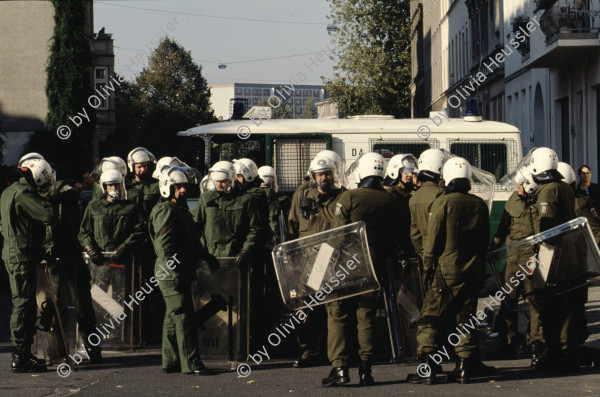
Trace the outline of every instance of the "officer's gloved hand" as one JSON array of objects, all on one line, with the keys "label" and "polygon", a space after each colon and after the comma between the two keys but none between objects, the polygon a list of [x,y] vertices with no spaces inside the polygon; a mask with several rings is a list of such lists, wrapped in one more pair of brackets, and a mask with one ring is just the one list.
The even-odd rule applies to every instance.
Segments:
[{"label": "officer's gloved hand", "polygon": [[90,258],[92,262],[96,265],[100,266],[104,264],[104,258],[99,248],[96,244],[89,244],[84,247],[84,249],[87,254]]},{"label": "officer's gloved hand", "polygon": [[236,257],[235,262],[234,260],[234,265],[238,266],[240,268],[244,267],[247,263],[249,258],[249,253],[246,251],[241,251]]},{"label": "officer's gloved hand", "polygon": [[190,278],[184,277],[175,277],[174,282],[175,280],[174,290],[180,293],[184,293],[190,290],[191,282]]},{"label": "officer's gloved hand", "polygon": [[427,292],[431,287],[432,286],[435,274],[435,270],[433,269],[429,269],[425,271],[424,276],[424,284],[425,292]]},{"label": "officer's gloved hand", "polygon": [[116,248],[112,256],[111,257],[111,261],[114,263],[120,263],[124,256],[127,252],[128,248],[127,244],[123,243]]},{"label": "officer's gloved hand", "polygon": [[219,269],[220,268],[220,264],[217,258],[213,255],[209,253],[208,253],[205,259],[209,266],[210,270],[214,271]]}]

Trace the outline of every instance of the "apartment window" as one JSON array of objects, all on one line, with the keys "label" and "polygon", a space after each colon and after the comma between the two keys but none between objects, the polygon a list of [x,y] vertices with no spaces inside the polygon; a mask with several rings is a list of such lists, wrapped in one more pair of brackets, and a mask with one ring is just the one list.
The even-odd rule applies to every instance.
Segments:
[{"label": "apartment window", "polygon": [[[109,92],[110,94],[111,90],[109,89],[104,90],[103,88],[108,84],[108,68],[104,67],[95,67],[94,85],[95,89],[99,92],[95,96],[100,99],[100,105],[96,107],[96,109],[107,110],[108,108],[108,103],[107,99],[110,98]],[[97,105],[94,102],[93,105]]]}]

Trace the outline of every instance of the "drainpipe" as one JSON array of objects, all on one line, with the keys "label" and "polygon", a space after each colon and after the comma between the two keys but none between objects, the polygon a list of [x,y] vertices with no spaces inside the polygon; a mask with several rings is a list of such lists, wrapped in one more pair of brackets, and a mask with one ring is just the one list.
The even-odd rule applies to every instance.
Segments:
[{"label": "drainpipe", "polygon": [[567,67],[568,78],[568,82],[569,104],[569,127],[568,125],[569,131],[569,150],[570,162],[574,162],[574,137],[575,133],[574,128],[574,111],[573,88],[573,76],[571,67]]},{"label": "drainpipe", "polygon": [[585,60],[582,66],[582,91],[583,95],[582,114],[582,123],[583,145],[583,159],[582,164],[589,164],[589,159],[588,152],[589,154],[588,136],[589,132],[588,127],[589,122],[588,119],[588,96],[587,75],[587,71],[589,64],[589,54],[586,54]]}]

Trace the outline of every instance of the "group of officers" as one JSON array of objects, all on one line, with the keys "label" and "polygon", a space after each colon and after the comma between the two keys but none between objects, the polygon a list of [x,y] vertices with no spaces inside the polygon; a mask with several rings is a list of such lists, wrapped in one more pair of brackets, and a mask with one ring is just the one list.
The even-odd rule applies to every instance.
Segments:
[{"label": "group of officers", "polygon": [[[142,255],[144,278],[157,274],[165,263],[177,257],[177,264],[169,275],[157,281],[165,303],[162,337],[162,371],[204,375],[210,373],[200,359],[191,288],[199,259],[207,262],[213,271],[220,267],[219,257],[235,257],[234,264],[246,272],[251,289],[252,336],[257,342],[269,331],[264,322],[277,321],[264,307],[278,308],[268,297],[278,293],[269,252],[283,237],[300,238],[359,221],[365,221],[370,252],[377,277],[384,281],[387,266],[415,256],[420,259],[420,274],[425,292],[417,334],[419,361],[430,366],[430,373],[409,375],[408,382],[434,384],[443,368],[430,357],[443,344],[446,330],[463,326],[476,311],[488,251],[571,220],[579,212],[598,219],[584,199],[575,201],[573,170],[560,170],[557,155],[549,148],[534,149],[530,154],[530,165],[515,184],[517,189],[507,202],[499,229],[490,246],[489,209],[482,199],[470,193],[473,173],[468,161],[439,149],[424,150],[418,160],[411,154],[396,155],[388,161],[378,153],[365,153],[351,167],[358,187],[349,189],[341,158],[334,151],[320,151],[310,163],[306,180],[293,195],[286,224],[279,221],[281,202],[277,194],[277,180],[273,167],[258,167],[252,159],[215,162],[202,181],[200,173],[175,157],[156,159],[146,148],[136,148],[129,153],[126,162],[115,156],[102,159],[95,171],[100,180],[80,222],[78,215],[79,192],[64,181],[58,181],[50,165],[37,153],[26,154],[18,164],[22,176],[2,193],[0,206],[4,241],[3,254],[12,290],[11,340],[15,348],[12,365],[13,372],[45,371],[45,363],[30,352],[36,323],[35,266],[45,258],[61,258],[77,268],[73,291],[80,333],[92,363],[102,361],[101,349],[87,341],[96,324],[90,293],[90,271],[82,260],[81,247],[95,266],[128,262],[133,252]],[[327,302],[322,309],[311,311],[297,333],[302,354],[294,364],[295,368],[317,365],[326,330],[327,357],[333,368],[322,383],[326,387],[350,382],[349,369],[354,355],[349,341],[357,335],[359,384],[366,386],[374,385],[371,366],[374,355],[378,292]],[[531,307],[530,342],[533,350],[532,365],[546,370],[578,368],[577,348],[587,337],[581,316],[586,293],[579,289]],[[481,362],[476,332],[465,335],[454,349],[458,360],[451,377],[461,383],[495,371]],[[507,327],[503,351],[514,351],[517,326],[513,312],[503,311]],[[522,259],[508,254],[505,278],[510,279]],[[196,207],[190,212],[187,196],[198,184],[201,193]]]}]

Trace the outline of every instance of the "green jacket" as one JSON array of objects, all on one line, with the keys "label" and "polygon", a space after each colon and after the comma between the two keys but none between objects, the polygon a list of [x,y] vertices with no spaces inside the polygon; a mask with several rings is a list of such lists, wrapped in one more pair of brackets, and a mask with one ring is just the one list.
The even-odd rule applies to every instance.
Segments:
[{"label": "green jacket", "polygon": [[148,219],[153,207],[158,203],[160,196],[158,181],[152,178],[147,179],[143,179],[139,182],[134,179],[129,179],[127,182],[127,198],[137,204],[141,212],[144,219]]},{"label": "green jacket", "polygon": [[[403,246],[399,241],[399,205],[395,198],[384,189],[378,189],[363,187],[344,191],[337,200],[334,219],[331,226],[333,228],[360,221],[365,221],[368,242],[373,262],[379,275],[385,259],[395,258],[397,251]],[[406,244],[410,244],[407,240]]]},{"label": "green jacket", "polygon": [[410,232],[412,242],[415,252],[422,258],[423,250],[427,237],[428,224],[430,216],[431,208],[433,201],[444,193],[444,189],[437,184],[431,181],[425,181],[417,191],[413,193],[409,201],[410,217],[411,221]]},{"label": "green jacket", "polygon": [[76,189],[64,181],[57,181],[57,193],[52,202],[53,209],[56,216],[56,223],[51,225],[46,226],[46,236],[44,246],[46,252],[50,257],[59,258],[74,258],[81,259],[81,248],[78,240],[78,236],[81,220],[79,204],[80,192]]},{"label": "green jacket", "polygon": [[505,243],[509,245],[534,234],[534,223],[537,216],[537,207],[534,201],[519,196],[517,192],[513,192],[506,202],[499,226],[493,240],[494,244],[500,246]]},{"label": "green jacket", "polygon": [[485,262],[489,240],[489,215],[488,208],[482,199],[474,195],[466,193],[452,192],[441,196],[435,200],[431,207],[431,218],[428,225],[427,238],[424,245],[423,260],[424,271],[434,269],[439,265],[443,279],[478,280],[481,276]]},{"label": "green jacket", "polygon": [[575,218],[575,194],[572,188],[564,182],[551,182],[546,184],[541,185],[537,192],[537,206],[539,214],[534,223],[535,234],[545,231]]},{"label": "green jacket", "polygon": [[143,241],[144,235],[142,228],[142,222],[140,213],[135,204],[128,200],[123,200],[112,202],[112,203],[105,199],[101,199],[90,202],[84,213],[81,224],[78,238],[82,248],[95,242],[102,251],[114,251],[117,247],[123,243],[134,246]]},{"label": "green jacket", "polygon": [[163,269],[158,266],[162,265],[166,269],[166,260],[172,260],[173,254],[181,262],[175,265],[175,269],[170,271],[173,275],[166,278],[171,281],[176,277],[189,277],[192,281],[196,279],[195,267],[198,259],[205,257],[205,252],[199,245],[200,238],[190,211],[186,208],[179,206],[168,201],[164,201],[155,205],[151,212],[149,219],[149,234],[152,241],[157,258],[155,264],[155,274]]},{"label": "green jacket", "polygon": [[575,213],[576,217],[584,216],[587,219],[593,234],[596,243],[600,245],[600,218],[595,208],[593,199],[589,196],[577,195],[576,193],[575,202]]},{"label": "green jacket", "polygon": [[104,197],[104,194],[100,185],[99,182],[92,184],[92,200],[100,199]]},{"label": "green jacket", "polygon": [[254,197],[258,212],[261,226],[261,231],[260,235],[261,243],[266,242],[270,242],[271,230],[277,234],[279,229],[278,220],[278,209],[277,200],[272,189],[268,188],[262,188],[259,186],[254,186],[245,191],[246,193]]},{"label": "green jacket", "polygon": [[260,231],[260,222],[256,203],[253,196],[235,191],[227,195],[216,191],[207,191],[200,195],[197,207],[192,212],[202,246],[206,248],[208,252],[217,257],[230,257],[238,255],[241,251],[252,252],[257,246],[257,241]]},{"label": "green jacket", "polygon": [[5,189],[0,198],[0,208],[2,231],[4,242],[2,253],[2,258],[6,265],[31,263],[36,264],[40,262],[44,255],[42,246],[45,235],[45,224],[52,224],[54,217],[54,212],[50,204],[40,197],[34,188],[22,178]]},{"label": "green jacket", "polygon": [[[338,189],[332,189],[325,194],[321,194],[316,188],[307,188],[303,189],[297,189],[293,196],[288,219],[288,234],[295,238],[303,237],[307,236],[330,229],[334,217],[335,205],[340,196],[342,191]],[[324,206],[322,210],[317,214],[311,214],[309,219],[306,219],[300,215],[300,206],[305,198],[310,198]]]},{"label": "green jacket", "polygon": [[414,257],[415,254],[411,242],[411,217],[409,205],[409,201],[412,195],[398,185],[396,185],[385,189],[398,201],[399,231],[399,240],[404,248],[404,252],[402,254],[406,257]]}]

